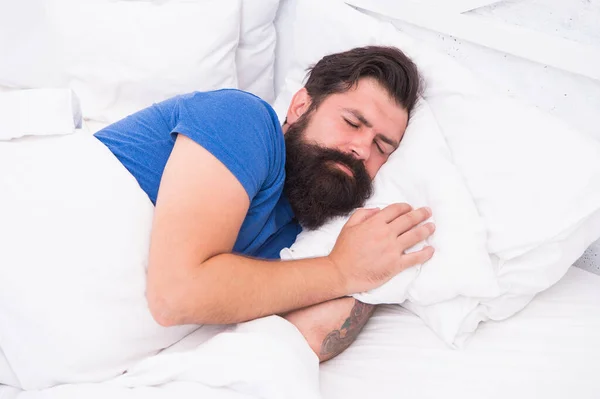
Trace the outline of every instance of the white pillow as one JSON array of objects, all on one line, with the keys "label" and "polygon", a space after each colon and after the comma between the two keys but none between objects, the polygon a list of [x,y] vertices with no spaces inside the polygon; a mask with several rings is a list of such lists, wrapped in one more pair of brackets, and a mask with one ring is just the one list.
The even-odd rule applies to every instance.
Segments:
[{"label": "white pillow", "polygon": [[[500,291],[487,298],[458,296],[450,300],[427,306],[409,301],[404,304],[416,312],[449,344],[460,346],[481,320],[506,318],[523,308],[535,294],[548,288],[562,277],[568,268],[600,234],[600,143],[566,126],[561,122],[517,101],[499,97],[451,59],[416,42],[391,26],[361,13],[339,1],[322,3],[316,0],[304,0],[296,9],[295,58],[283,91],[275,105],[279,115],[283,116],[293,93],[300,86],[307,66],[316,62],[325,54],[368,44],[396,45],[416,62],[425,80],[424,98],[430,107],[451,154],[451,160],[462,176],[486,229],[487,247]],[[457,278],[470,279],[457,269]],[[444,220],[437,220],[438,229],[443,229]],[[428,270],[433,259],[420,269]],[[441,212],[432,206],[434,217]]]},{"label": "white pillow", "polygon": [[274,83],[274,71],[276,40],[276,32],[274,23],[280,0],[242,0],[241,27],[239,44],[236,54],[237,73],[239,88],[252,93],[271,103],[275,100]]},{"label": "white pillow", "polygon": [[45,4],[49,0],[29,0],[25,1],[0,1],[0,56],[2,60],[0,64],[0,85],[9,88],[26,88],[59,87],[64,84],[64,77],[61,71],[61,61],[58,55],[60,50],[51,32],[51,27],[47,17]]},{"label": "white pillow", "polygon": [[274,86],[276,95],[278,95],[283,87],[287,73],[294,57],[293,50],[294,52],[293,43],[294,29],[295,11],[298,0],[281,0],[275,21],[275,25],[277,38],[275,61]]},{"label": "white pillow", "polygon": [[[60,79],[55,78],[55,71],[45,80],[39,77],[16,73],[21,63],[31,62],[29,53],[17,54],[23,57],[11,58],[9,66],[0,70],[14,73],[11,79],[0,79],[15,87],[27,87],[30,83],[38,87],[67,86],[73,89],[81,100],[84,117],[110,123],[151,104],[182,93],[237,86],[235,55],[239,38],[241,6],[239,0],[206,0],[198,2],[180,1],[127,1],[91,0],[83,2],[76,0],[40,0],[34,7],[36,19],[31,24],[42,24],[46,29],[34,28],[35,36],[26,44],[35,51],[48,46],[53,49],[51,54],[35,58],[39,69],[47,63],[57,68]],[[23,15],[17,14],[20,31],[28,31],[29,22]],[[23,45],[17,41],[13,46]]]},{"label": "white pillow", "polygon": [[193,330],[197,326],[161,327],[153,319],[148,309],[145,292],[147,258],[154,207],[135,179],[103,144],[94,137],[83,132],[67,135],[44,137],[28,137],[0,143],[0,244],[0,352],[4,353],[5,362],[0,355],[0,384],[14,384],[16,379],[22,389],[35,390],[63,383],[98,382],[117,376],[139,361],[176,342]]},{"label": "white pillow", "polygon": [[82,116],[78,99],[70,89],[32,89],[30,90],[16,90],[4,92],[0,92],[0,109],[2,113],[0,117],[0,140],[8,140],[29,135],[48,135],[73,133],[77,129],[82,127]]},{"label": "white pillow", "polygon": [[[486,249],[486,230],[460,174],[452,162],[449,151],[426,102],[421,100],[413,111],[408,128],[399,148],[382,168],[374,181],[374,195],[364,206],[382,208],[394,202],[407,202],[415,207],[428,206],[435,210],[432,220],[437,225],[436,234],[425,242],[436,248],[436,253],[424,268],[416,267],[398,275],[389,283],[372,291],[356,295],[357,299],[367,303],[402,303],[407,299],[418,305],[428,305],[451,299],[457,296],[492,297],[499,295],[499,290],[490,259]],[[304,230],[290,250],[284,249],[281,254],[284,259],[328,255],[348,217],[338,218],[315,232]],[[422,249],[423,243],[413,249]]]}]

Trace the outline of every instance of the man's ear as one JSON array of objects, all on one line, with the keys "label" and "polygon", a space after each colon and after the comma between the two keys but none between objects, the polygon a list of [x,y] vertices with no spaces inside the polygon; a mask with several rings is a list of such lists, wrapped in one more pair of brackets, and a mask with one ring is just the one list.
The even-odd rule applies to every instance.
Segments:
[{"label": "man's ear", "polygon": [[311,99],[305,87],[301,88],[293,97],[286,116],[286,121],[289,125],[293,123],[309,109],[311,103]]}]

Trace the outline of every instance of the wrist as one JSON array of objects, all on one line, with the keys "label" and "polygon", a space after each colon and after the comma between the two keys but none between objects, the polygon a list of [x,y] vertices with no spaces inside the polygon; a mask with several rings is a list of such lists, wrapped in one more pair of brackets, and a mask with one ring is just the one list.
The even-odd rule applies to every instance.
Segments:
[{"label": "wrist", "polygon": [[342,297],[351,294],[349,287],[348,280],[342,270],[341,266],[336,259],[330,255],[324,257],[329,269],[332,276],[333,281],[335,281],[334,285],[334,289],[335,297]]}]

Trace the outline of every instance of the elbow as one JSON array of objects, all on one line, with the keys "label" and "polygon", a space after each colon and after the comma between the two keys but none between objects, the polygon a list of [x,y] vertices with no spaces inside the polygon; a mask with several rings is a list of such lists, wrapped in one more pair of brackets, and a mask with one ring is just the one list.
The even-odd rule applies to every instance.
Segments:
[{"label": "elbow", "polygon": [[156,323],[163,327],[170,327],[184,324],[185,313],[180,298],[179,300],[180,295],[164,286],[148,284],[146,292],[146,297],[149,310],[151,315]]},{"label": "elbow", "polygon": [[147,304],[151,315],[156,323],[164,327],[170,327],[189,324],[214,324],[222,322],[211,312],[207,310],[211,308],[211,304],[201,295],[196,294],[202,290],[196,286],[193,295],[184,282],[171,282],[167,284],[163,282],[155,283],[148,281],[146,292]]},{"label": "elbow", "polygon": [[147,298],[149,310],[153,318],[156,323],[163,327],[170,327],[175,326],[181,324],[179,320],[176,316],[177,313],[174,308],[170,305],[168,305],[168,300],[162,296],[155,293],[147,293]]}]

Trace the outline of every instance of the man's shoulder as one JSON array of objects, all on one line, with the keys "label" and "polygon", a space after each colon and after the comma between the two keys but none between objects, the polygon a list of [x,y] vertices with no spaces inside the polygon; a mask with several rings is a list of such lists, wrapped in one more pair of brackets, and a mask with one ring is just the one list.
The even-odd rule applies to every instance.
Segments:
[{"label": "man's shoulder", "polygon": [[235,110],[239,111],[239,108],[269,113],[272,108],[270,105],[259,97],[249,92],[232,88],[224,88],[222,89],[207,91],[196,91],[178,96],[179,101],[190,103],[206,103],[218,106],[225,106],[230,110]]},{"label": "man's shoulder", "polygon": [[235,130],[244,135],[248,135],[278,142],[283,140],[283,135],[277,114],[271,106],[259,97],[251,93],[237,89],[220,89],[215,91],[193,92],[181,96],[180,109],[185,107],[187,115],[195,114],[199,123],[210,120],[225,131]]}]

